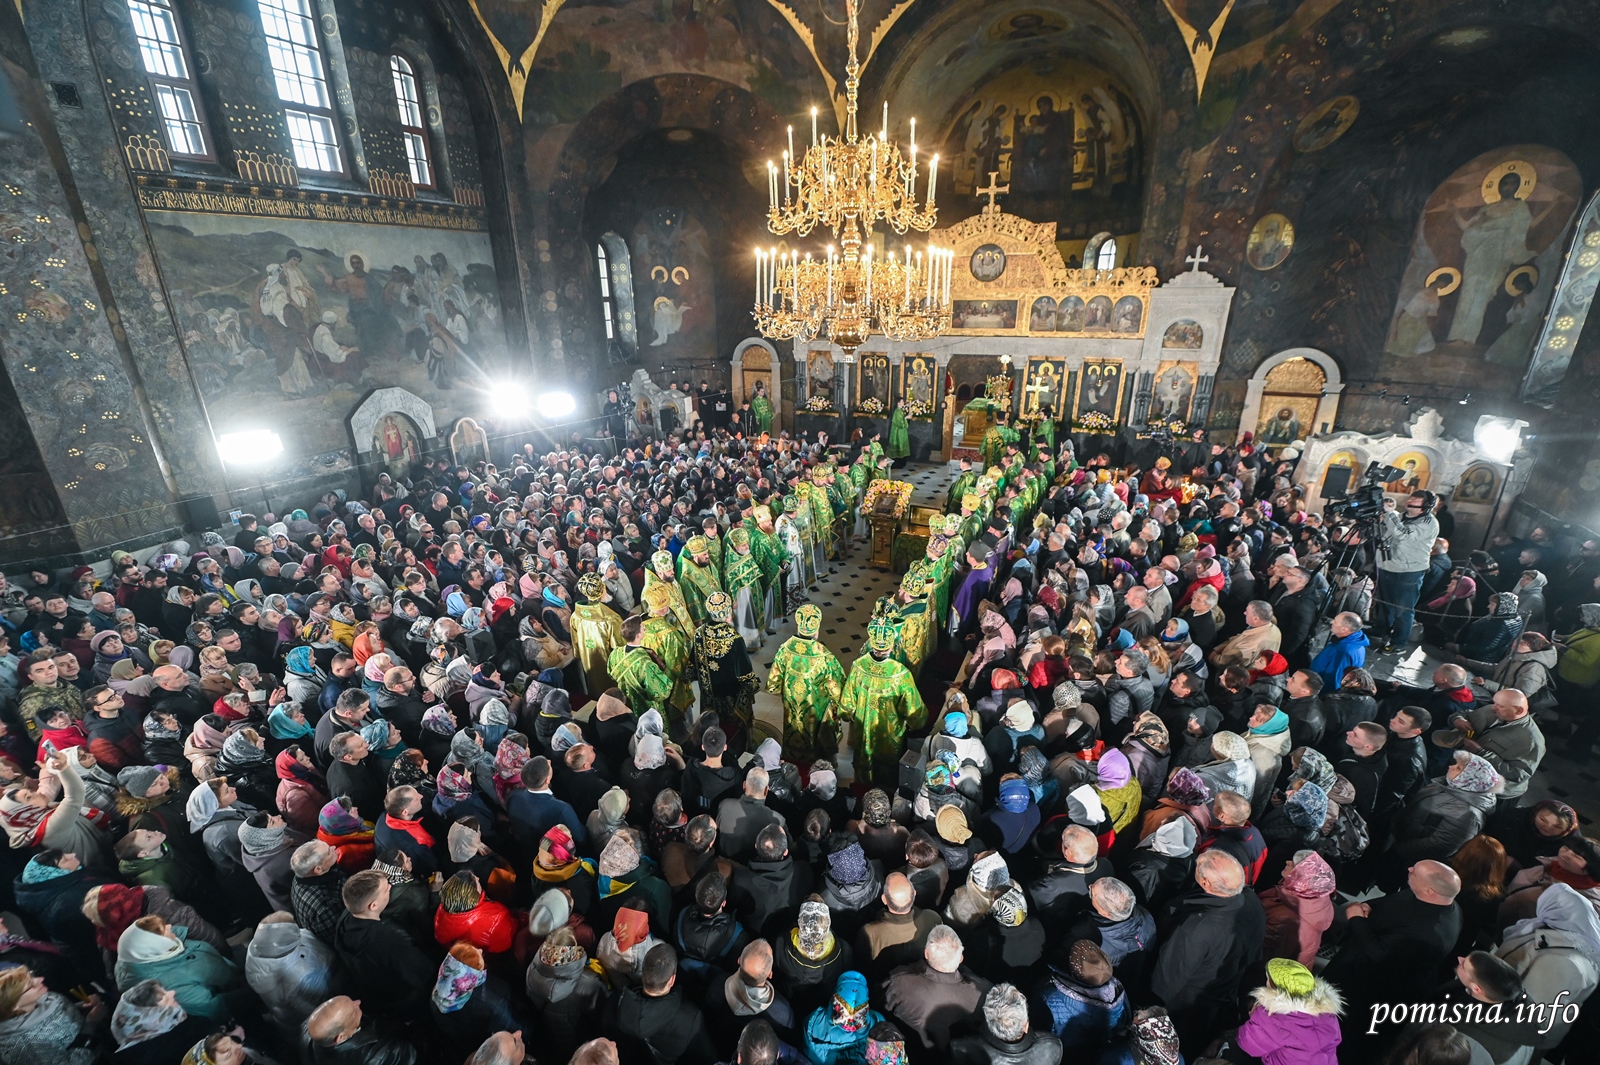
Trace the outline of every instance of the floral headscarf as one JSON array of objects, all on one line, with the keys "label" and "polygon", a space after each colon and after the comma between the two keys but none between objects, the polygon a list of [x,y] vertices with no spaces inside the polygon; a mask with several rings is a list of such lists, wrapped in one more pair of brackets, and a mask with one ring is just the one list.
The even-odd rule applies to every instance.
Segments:
[{"label": "floral headscarf", "polygon": [[513,735],[507,735],[500,743],[496,751],[494,762],[496,792],[503,803],[510,791],[521,786],[521,770],[532,757],[525,741],[519,743]]},{"label": "floral headscarf", "polygon": [[1317,750],[1307,747],[1303,747],[1291,752],[1291,759],[1296,765],[1289,778],[1291,783],[1297,780],[1303,780],[1316,785],[1325,793],[1331,789],[1334,783],[1336,774],[1329,760]]},{"label": "floral headscarf", "polygon": [[472,782],[466,774],[464,766],[458,762],[453,762],[442,767],[437,774],[438,800],[443,803],[458,803],[469,799],[472,794]]},{"label": "floral headscarf", "polygon": [[1307,850],[1295,853],[1293,871],[1279,882],[1279,889],[1282,893],[1303,899],[1312,899],[1330,896],[1336,887],[1334,872],[1319,853]]},{"label": "floral headscarf", "polygon": [[422,727],[426,730],[439,735],[451,736],[455,734],[457,726],[453,715],[449,709],[442,705],[436,705],[425,711],[422,721]]},{"label": "floral headscarf", "polygon": [[834,1026],[848,1033],[863,1032],[873,1020],[866,979],[860,972],[851,970],[843,973],[839,976],[831,1003],[831,1021]]},{"label": "floral headscarf", "polygon": [[1304,831],[1318,831],[1326,819],[1329,799],[1325,790],[1316,784],[1306,781],[1286,797],[1284,813],[1289,822]]},{"label": "floral headscarf", "polygon": [[442,1013],[454,1013],[465,1007],[476,989],[487,981],[486,969],[475,967],[460,959],[453,953],[446,955],[441,964],[431,998],[434,1007]]},{"label": "floral headscarf", "polygon": [[153,991],[160,983],[152,977],[126,989],[111,1018],[111,1031],[119,1051],[144,1042],[170,1031],[187,1019],[188,1015],[180,1004],[143,1006],[135,1005],[134,998],[154,997]]},{"label": "floral headscarf", "polygon": [[1456,756],[1456,763],[1462,767],[1454,779],[1447,779],[1448,786],[1468,793],[1485,794],[1492,792],[1501,785],[1502,778],[1490,762],[1476,754],[1457,751]]}]

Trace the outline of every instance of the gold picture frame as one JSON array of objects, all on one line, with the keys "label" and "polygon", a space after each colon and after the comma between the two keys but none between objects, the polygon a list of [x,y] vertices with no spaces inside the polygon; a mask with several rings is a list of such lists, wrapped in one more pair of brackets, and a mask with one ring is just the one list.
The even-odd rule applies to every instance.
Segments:
[{"label": "gold picture frame", "polygon": [[1077,425],[1086,424],[1086,416],[1098,415],[1106,419],[1109,427],[1120,424],[1126,377],[1122,360],[1086,360],[1079,372],[1077,390],[1074,400],[1073,423]]}]

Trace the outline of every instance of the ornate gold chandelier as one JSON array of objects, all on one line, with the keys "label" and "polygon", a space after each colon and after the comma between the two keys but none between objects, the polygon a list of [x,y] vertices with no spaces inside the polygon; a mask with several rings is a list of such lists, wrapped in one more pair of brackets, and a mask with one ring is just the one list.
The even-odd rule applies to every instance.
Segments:
[{"label": "ornate gold chandelier", "polygon": [[773,234],[806,236],[819,225],[832,230],[839,243],[821,257],[770,248],[756,250],[756,297],[753,316],[762,335],[771,339],[808,341],[823,335],[844,350],[847,362],[874,331],[896,341],[914,342],[936,337],[950,325],[950,271],[954,253],[928,242],[925,253],[905,244],[903,256],[894,250],[876,257],[868,240],[875,224],[881,221],[897,234],[934,228],[938,154],[929,160],[925,201],[919,209],[916,199],[918,173],[914,118],[910,124],[909,161],[889,138],[887,101],[880,132],[862,139],[858,133],[858,0],[846,0],[848,25],[847,116],[843,139],[817,135],[817,108],[812,108],[812,141],[802,157],[795,157],[791,125],[781,168],[769,160],[769,229]]}]

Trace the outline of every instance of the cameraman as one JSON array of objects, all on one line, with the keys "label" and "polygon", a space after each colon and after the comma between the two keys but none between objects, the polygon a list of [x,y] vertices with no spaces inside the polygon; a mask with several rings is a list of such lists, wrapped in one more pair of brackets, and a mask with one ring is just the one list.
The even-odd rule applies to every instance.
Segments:
[{"label": "cameraman", "polygon": [[1386,651],[1403,650],[1409,646],[1415,608],[1422,584],[1429,569],[1433,547],[1439,535],[1437,519],[1432,515],[1438,498],[1430,491],[1418,490],[1406,498],[1402,511],[1397,511],[1392,500],[1386,499],[1382,518],[1377,580],[1378,611],[1372,633],[1375,642],[1378,635],[1387,635]]}]

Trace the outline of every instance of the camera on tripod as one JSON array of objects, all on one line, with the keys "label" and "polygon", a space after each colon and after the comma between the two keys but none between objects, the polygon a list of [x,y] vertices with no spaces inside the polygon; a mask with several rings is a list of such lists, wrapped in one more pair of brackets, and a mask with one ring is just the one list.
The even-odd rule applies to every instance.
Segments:
[{"label": "camera on tripod", "polygon": [[1358,521],[1373,521],[1383,513],[1385,496],[1384,485],[1404,477],[1404,471],[1375,460],[1366,468],[1361,485],[1352,490],[1345,487],[1325,493],[1333,498],[1326,510],[1326,516],[1331,519],[1342,519]]}]

